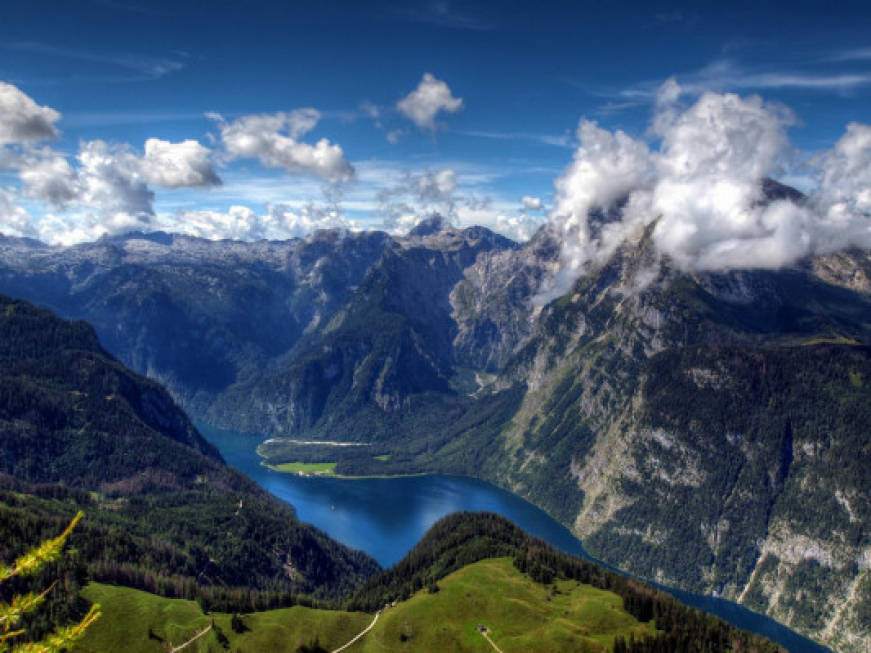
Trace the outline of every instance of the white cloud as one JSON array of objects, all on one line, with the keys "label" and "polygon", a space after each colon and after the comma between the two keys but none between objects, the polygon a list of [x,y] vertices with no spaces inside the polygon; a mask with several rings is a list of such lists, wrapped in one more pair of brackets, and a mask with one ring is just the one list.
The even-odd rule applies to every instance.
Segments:
[{"label": "white cloud", "polygon": [[[530,216],[518,211],[514,202],[506,202],[495,205],[489,198],[482,198],[460,185],[458,172],[453,168],[443,168],[435,171],[411,172],[405,171],[395,183],[381,190],[378,196],[379,204],[373,213],[382,220],[381,226],[390,233],[397,235],[405,235],[421,221],[435,215],[441,216],[447,223],[458,227],[483,226],[519,242],[527,241],[546,221]],[[467,183],[475,178],[475,173],[463,174],[463,180]]]},{"label": "white cloud", "polygon": [[98,212],[108,233],[120,233],[128,230],[147,228],[151,222],[154,194],[148,187],[142,171],[140,158],[127,146],[113,146],[99,140],[82,143],[77,159],[79,166],[77,173],[78,194],[75,201]]},{"label": "white cloud", "polygon": [[0,230],[4,235],[21,236],[28,236],[32,237],[36,235],[30,214],[23,208],[15,204],[13,196],[0,188]]},{"label": "white cloud", "polygon": [[346,159],[340,146],[322,138],[313,145],[297,140],[313,129],[320,119],[320,113],[314,109],[300,109],[290,112],[281,112],[269,115],[247,115],[229,123],[216,114],[208,116],[217,121],[226,153],[229,158],[257,158],[265,167],[282,168],[291,173],[312,175],[323,179],[347,181],[354,177],[354,169]]},{"label": "white cloud", "polygon": [[385,229],[392,233],[404,233],[409,225],[413,227],[417,220],[437,213],[450,222],[456,218],[456,209],[459,204],[470,204],[476,200],[471,196],[461,196],[457,194],[457,172],[451,168],[445,168],[435,171],[426,171],[418,173],[404,172],[397,183],[378,192],[379,205],[375,212],[376,216],[381,218]]},{"label": "white cloud", "polygon": [[[871,72],[836,72],[818,73],[790,70],[771,70],[753,69],[731,59],[718,59],[697,70],[681,76],[681,84],[670,88],[684,94],[699,95],[709,91],[715,91],[799,89],[805,91],[842,93],[871,85]],[[605,91],[602,95],[628,101],[630,106],[656,101],[661,93],[670,91],[658,80],[647,80],[617,92]],[[621,103],[605,105],[619,107]]]},{"label": "white cloud", "polygon": [[[647,145],[620,131],[613,133],[606,131],[593,122],[582,120],[576,133],[581,144],[575,153],[573,162],[562,176],[556,180],[556,206],[552,214],[552,223],[562,241],[563,270],[561,279],[557,284],[557,290],[565,290],[564,285],[575,279],[589,260],[606,256],[614,250],[624,238],[622,225],[618,230],[609,214],[618,202],[625,198],[633,189],[648,187],[653,178],[653,160]],[[591,212],[596,219],[591,222]]]},{"label": "white cloud", "polygon": [[196,187],[205,187],[219,185],[221,181],[216,172],[210,157],[211,151],[195,140],[188,139],[178,143],[173,143],[156,138],[149,138],[145,143],[145,152],[142,162],[142,171],[144,176],[150,183],[167,188]]},{"label": "white cloud", "polygon": [[431,202],[435,203],[449,201],[457,187],[457,182],[456,173],[453,169],[445,168],[435,172],[420,174],[412,179],[415,194],[420,199],[426,202]]},{"label": "white cloud", "polygon": [[173,231],[210,239],[229,239],[249,241],[264,239],[277,240],[304,237],[318,229],[350,229],[354,225],[345,219],[335,208],[324,208],[310,204],[298,210],[285,205],[271,205],[265,215],[259,215],[249,208],[242,206],[231,206],[226,213],[208,210],[182,211],[170,216],[161,216],[161,227]]},{"label": "white cloud", "polygon": [[526,242],[546,223],[544,219],[530,216],[523,213],[517,214],[512,214],[495,211],[488,207],[482,208],[473,208],[459,207],[457,224],[462,227],[477,226],[484,226],[519,243]]},{"label": "white cloud", "polygon": [[523,211],[540,211],[543,207],[543,203],[540,197],[524,195],[521,199],[521,203]]},{"label": "white cloud", "polygon": [[779,174],[783,158],[791,151],[785,129],[793,120],[792,115],[781,107],[764,103],[758,96],[742,98],[734,94],[704,93],[692,107],[656,124],[663,141],[656,158],[658,178],[652,193],[650,207],[643,209],[661,217],[653,234],[658,247],[686,268],[719,269],[734,267],[779,267],[802,255],[794,250],[802,245],[788,241],[790,236],[806,218],[803,210],[791,203],[766,204],[762,192],[761,179]]},{"label": "white cloud", "polygon": [[462,98],[453,97],[451,90],[445,82],[437,79],[430,73],[425,73],[422,78],[417,88],[397,103],[397,110],[415,123],[420,129],[435,130],[435,119],[438,113],[442,111],[454,113],[460,110],[463,104]]},{"label": "white cloud", "polygon": [[810,197],[817,210],[823,213],[832,227],[828,247],[832,249],[839,249],[850,245],[871,248],[871,125],[849,123],[845,133],[831,150],[817,158],[819,187]]},{"label": "white cloud", "polygon": [[74,200],[78,194],[76,173],[65,156],[47,148],[29,153],[18,162],[19,168],[19,176],[23,183],[26,194],[30,197],[43,200],[55,206],[62,206]]},{"label": "white cloud", "polygon": [[827,253],[848,246],[871,247],[871,127],[852,123],[833,149],[816,160],[819,182],[806,202],[763,196],[763,179],[777,176],[793,152],[785,130],[795,119],[785,107],[764,102],[761,98],[706,92],[690,107],[678,106],[682,88],[670,79],[660,91],[651,129],[661,141],[656,150],[622,132],[609,132],[583,119],[577,132],[581,143],[570,166],[556,182],[556,209],[551,213],[552,226],[562,239],[562,270],[546,293],[550,297],[563,293],[589,263],[608,258],[620,243],[642,234],[642,227],[654,225],[653,240],[657,250],[684,269],[719,270],[741,268],[776,268],[794,263],[804,256]]},{"label": "white cloud", "polygon": [[38,219],[34,228],[41,239],[51,243],[67,243],[133,230],[148,229],[154,226],[154,193],[148,184],[172,188],[209,186],[220,182],[210,159],[210,151],[193,140],[174,143],[150,138],[145,145],[145,154],[141,155],[128,145],[107,143],[101,140],[81,142],[74,166],[64,155],[49,148],[30,149],[17,160],[24,195],[45,202],[59,210],[60,214],[48,213]]},{"label": "white cloud", "polygon": [[0,146],[8,144],[29,144],[58,136],[55,126],[61,115],[50,107],[40,106],[16,87],[10,84],[0,81]]}]

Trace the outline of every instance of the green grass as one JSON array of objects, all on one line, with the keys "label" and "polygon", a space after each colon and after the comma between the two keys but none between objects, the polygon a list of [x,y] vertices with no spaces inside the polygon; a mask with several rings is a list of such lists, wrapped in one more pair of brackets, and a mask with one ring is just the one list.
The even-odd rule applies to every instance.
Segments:
[{"label": "green grass", "polygon": [[392,454],[383,454],[379,455],[373,456],[373,459],[378,461],[381,462],[387,462],[392,456]]},{"label": "green grass", "polygon": [[[149,627],[159,637],[176,645],[184,642],[209,624],[209,620],[194,601],[168,600],[149,593],[131,589],[92,583],[82,591],[87,601],[99,603],[103,614],[96,623],[89,628],[84,639],[75,646],[74,651],[81,653],[120,651],[127,653],[163,652],[160,640],[148,638]],[[211,633],[202,639],[215,641]],[[198,650],[192,645],[191,650]]]},{"label": "green grass", "polygon": [[[186,642],[211,622],[195,602],[161,597],[130,588],[91,583],[82,591],[87,600],[100,603],[103,615],[86,633],[85,637],[73,649],[73,653],[161,653],[165,651],[162,640],[177,645]],[[214,630],[184,649],[185,653],[215,653],[229,651],[263,652],[293,652],[300,646],[318,638],[321,645],[330,650],[348,641],[371,622],[371,614],[318,610],[296,606],[291,608],[261,612],[243,616],[247,631],[241,634],[232,631],[230,614],[214,613],[215,624],[229,641],[229,650],[222,647]],[[149,628],[157,638],[149,638]]]},{"label": "green grass", "polygon": [[623,610],[621,598],[615,594],[572,581],[557,581],[554,586],[559,593],[551,595],[551,587],[538,584],[516,570],[508,557],[481,561],[464,568],[439,581],[440,592],[431,594],[424,590],[405,602],[384,612],[373,630],[358,644],[359,650],[371,653],[393,651],[476,651],[484,653],[493,650],[476,628],[479,623],[487,627],[494,642],[505,653],[533,651],[544,653],[562,651],[611,651],[615,636],[634,633],[637,638],[654,630],[652,624],[642,624]]},{"label": "green grass", "polygon": [[[439,582],[440,591],[432,595],[425,590],[382,613],[374,629],[348,651],[354,653],[376,653],[398,651],[462,651],[486,653],[493,650],[476,628],[479,623],[487,627],[493,640],[505,652],[610,651],[616,635],[640,637],[653,631],[653,624],[642,624],[622,609],[622,600],[615,594],[573,581],[558,581],[552,586],[539,585],[514,568],[509,558],[483,560],[453,573]],[[161,639],[178,646],[208,625],[210,620],[194,602],[161,598],[138,590],[92,583],[83,591],[87,600],[101,603],[104,616],[87,631],[85,638],[73,649],[73,653],[158,653],[164,650]],[[318,610],[298,607],[243,615],[247,632],[237,633],[231,629],[231,615],[218,613],[213,616],[217,627],[229,641],[226,649],[219,643],[217,633],[211,631],[189,647],[184,652],[255,651],[262,653],[291,653],[316,639],[329,651],[347,642],[371,623],[372,614]],[[149,640],[149,629],[156,637]]]},{"label": "green grass", "polygon": [[324,462],[316,463],[294,462],[285,462],[287,463],[272,464],[266,465],[271,469],[281,472],[308,475],[333,475],[338,462]]}]

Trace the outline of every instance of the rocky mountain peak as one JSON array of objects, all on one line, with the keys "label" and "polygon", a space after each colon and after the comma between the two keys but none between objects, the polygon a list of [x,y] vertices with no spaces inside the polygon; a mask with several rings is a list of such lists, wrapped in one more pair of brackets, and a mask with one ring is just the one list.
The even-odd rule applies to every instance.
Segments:
[{"label": "rocky mountain peak", "polygon": [[450,224],[439,214],[433,214],[433,215],[421,221],[407,234],[412,237],[422,237],[431,235],[445,230],[450,228]]}]

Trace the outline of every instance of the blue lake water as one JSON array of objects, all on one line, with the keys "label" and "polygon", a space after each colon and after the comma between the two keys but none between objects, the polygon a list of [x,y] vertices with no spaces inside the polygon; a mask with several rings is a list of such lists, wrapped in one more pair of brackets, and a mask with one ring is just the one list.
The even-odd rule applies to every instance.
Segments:
[{"label": "blue lake water", "polygon": [[[204,436],[217,446],[227,462],[247,475],[268,491],[293,505],[300,519],[314,525],[348,546],[365,551],[386,567],[400,560],[438,519],[455,511],[489,511],[503,515],[531,534],[544,540],[562,551],[590,559],[579,540],[546,513],[519,497],[483,481],[465,477],[434,475],[408,477],[353,479],[313,478],[275,472],[261,465],[255,450],[258,439],[199,425]],[[794,653],[825,653],[829,650],[795,633],[771,619],[748,610],[737,604],[717,598],[690,594],[663,587],[683,602],[711,613],[742,628],[762,634]]]}]

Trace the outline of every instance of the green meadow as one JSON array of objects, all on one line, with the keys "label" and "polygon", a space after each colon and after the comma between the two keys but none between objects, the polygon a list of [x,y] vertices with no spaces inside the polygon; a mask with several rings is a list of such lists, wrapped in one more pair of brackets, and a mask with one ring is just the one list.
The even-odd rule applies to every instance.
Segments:
[{"label": "green meadow", "polygon": [[[346,651],[353,652],[422,651],[493,651],[476,626],[485,625],[494,643],[504,652],[610,651],[615,636],[633,634],[638,638],[653,632],[653,624],[643,624],[624,611],[618,595],[573,581],[557,581],[551,585],[540,585],[515,569],[508,558],[482,560],[439,580],[437,593],[425,590],[381,613],[374,628]],[[83,591],[87,600],[100,603],[104,614],[74,649],[78,653],[159,653],[187,641],[209,626],[213,616],[215,627],[182,650],[186,653],[237,652],[292,653],[316,640],[328,652],[343,645],[370,624],[374,615],[296,607],[243,615],[244,632],[235,632],[228,614],[205,615],[195,602],[162,598],[137,590],[93,583]]]},{"label": "green meadow", "polygon": [[296,462],[288,462],[284,463],[266,465],[272,469],[280,472],[309,475],[333,475],[337,464],[336,462],[320,462],[316,463]]}]

